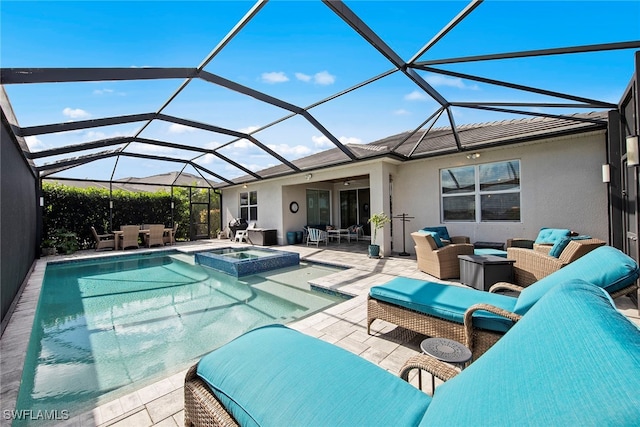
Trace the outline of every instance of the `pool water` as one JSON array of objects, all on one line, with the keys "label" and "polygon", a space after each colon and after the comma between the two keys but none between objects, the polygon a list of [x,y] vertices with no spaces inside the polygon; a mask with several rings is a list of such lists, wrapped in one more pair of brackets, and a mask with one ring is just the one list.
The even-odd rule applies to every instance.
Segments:
[{"label": "pool water", "polygon": [[285,268],[238,278],[195,264],[193,255],[176,252],[170,252],[49,264],[46,270],[28,349],[17,405],[17,410],[50,411],[67,411],[72,416],[187,368],[201,356],[253,328],[272,323],[285,324],[344,301],[345,297],[311,290],[308,281],[341,270],[330,266],[302,263],[298,266]]}]

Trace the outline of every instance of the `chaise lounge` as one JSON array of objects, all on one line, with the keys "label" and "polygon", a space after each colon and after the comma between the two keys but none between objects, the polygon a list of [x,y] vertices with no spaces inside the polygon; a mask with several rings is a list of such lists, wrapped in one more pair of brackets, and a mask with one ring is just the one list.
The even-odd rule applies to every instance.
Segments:
[{"label": "chaise lounge", "polygon": [[542,298],[493,348],[462,372],[425,355],[418,355],[408,360],[399,375],[406,379],[415,368],[423,369],[449,381],[438,387],[432,397],[385,370],[339,347],[280,325],[274,325],[253,330],[205,356],[188,371],[185,381],[185,426],[241,425],[246,426],[402,426],[607,425],[636,425],[640,415],[640,395],[637,391],[637,379],[640,375],[640,330],[616,310],[606,292],[597,286],[578,280],[559,285]]},{"label": "chaise lounge", "polygon": [[[505,283],[497,283],[487,292],[456,285],[449,285],[399,277],[385,284],[371,288],[367,305],[367,330],[371,334],[371,325],[377,318],[427,336],[453,339],[471,348],[474,361],[497,341],[550,289],[568,280],[581,279],[602,287],[614,297],[625,295],[637,288],[637,281],[640,271],[636,262],[621,251],[609,246],[602,246],[590,252],[574,262],[525,288]],[[495,292],[503,290],[520,292],[518,298]]]}]

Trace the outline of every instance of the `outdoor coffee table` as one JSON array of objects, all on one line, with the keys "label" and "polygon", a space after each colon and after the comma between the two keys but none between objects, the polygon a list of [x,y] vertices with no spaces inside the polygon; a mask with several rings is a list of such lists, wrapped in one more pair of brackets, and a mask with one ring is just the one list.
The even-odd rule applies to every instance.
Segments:
[{"label": "outdoor coffee table", "polygon": [[327,237],[330,239],[337,239],[338,243],[340,243],[342,237],[345,237],[350,240],[349,233],[347,229],[330,229],[332,230],[327,230]]},{"label": "outdoor coffee table", "polygon": [[[422,352],[444,362],[453,364],[463,369],[472,356],[470,349],[457,341],[445,338],[427,338],[421,342],[420,347]],[[431,374],[432,388],[432,394],[435,390],[435,377]],[[419,384],[419,388],[422,389],[421,370],[418,378]]]}]

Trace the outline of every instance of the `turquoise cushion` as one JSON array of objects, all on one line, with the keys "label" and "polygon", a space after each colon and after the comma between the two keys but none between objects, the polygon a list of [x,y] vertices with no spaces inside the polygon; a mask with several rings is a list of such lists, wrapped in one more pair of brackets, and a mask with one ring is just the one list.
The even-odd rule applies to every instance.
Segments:
[{"label": "turquoise cushion", "polygon": [[432,236],[435,242],[437,247],[440,248],[444,246],[443,242],[441,241],[440,237],[437,232],[433,231],[419,230],[418,232],[421,234],[426,234]]},{"label": "turquoise cushion", "polygon": [[583,281],[568,282],[551,291],[524,316],[504,337],[460,374],[437,388],[434,397],[420,425],[447,426],[587,426],[637,426],[640,419],[640,394],[638,388],[640,373],[640,330],[613,307],[610,298],[601,289]]},{"label": "turquoise cushion", "polygon": [[480,249],[474,249],[474,255],[488,255],[499,256],[505,258],[507,257],[507,252],[502,250],[493,249],[487,248],[482,248]]},{"label": "turquoise cushion", "polygon": [[601,287],[612,293],[633,283],[638,279],[639,271],[637,263],[628,256],[617,249],[609,246],[602,246],[593,250],[571,263],[525,288],[519,296],[515,305],[515,313],[524,314],[546,293],[552,288],[564,282],[575,279],[581,279]]},{"label": "turquoise cushion", "polygon": [[553,244],[561,238],[569,236],[571,232],[567,229],[542,228],[539,233],[534,243],[537,244],[547,243]]},{"label": "turquoise cushion", "polygon": [[590,239],[593,237],[584,235],[568,237],[563,237],[556,241],[550,250],[548,255],[558,258],[563,251],[571,240],[583,240]]},{"label": "turquoise cushion", "polygon": [[253,330],[203,357],[198,364],[197,373],[209,386],[241,426],[364,426],[417,425],[431,401],[430,397],[391,373],[341,348],[280,325],[273,325]]},{"label": "turquoise cushion", "polygon": [[436,232],[441,240],[445,240],[450,241],[451,239],[449,235],[448,230],[446,226],[437,226],[435,227],[425,227],[421,230]]},{"label": "turquoise cushion", "polygon": [[[493,305],[512,312],[517,298],[498,294],[485,292],[463,286],[441,284],[402,277],[398,277],[382,285],[372,287],[369,294],[372,298],[457,323],[463,324],[465,311],[474,304],[484,303]],[[511,320],[483,311],[476,311],[473,316],[474,327],[501,332],[507,331],[513,324]]]}]

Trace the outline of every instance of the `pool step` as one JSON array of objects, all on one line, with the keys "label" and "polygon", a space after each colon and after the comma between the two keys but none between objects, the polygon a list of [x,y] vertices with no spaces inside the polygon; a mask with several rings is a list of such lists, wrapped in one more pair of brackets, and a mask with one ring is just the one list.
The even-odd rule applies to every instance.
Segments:
[{"label": "pool step", "polygon": [[181,253],[177,253],[179,254],[175,254],[169,255],[169,258],[192,265],[196,265],[193,255]]},{"label": "pool step", "polygon": [[303,290],[285,285],[272,282],[265,282],[252,285],[253,288],[288,301],[301,307],[303,311],[309,310],[313,311],[321,308],[327,306],[327,299],[332,299],[320,295],[316,295]]}]

